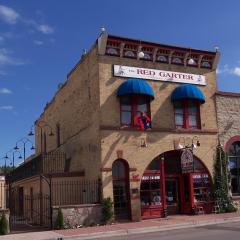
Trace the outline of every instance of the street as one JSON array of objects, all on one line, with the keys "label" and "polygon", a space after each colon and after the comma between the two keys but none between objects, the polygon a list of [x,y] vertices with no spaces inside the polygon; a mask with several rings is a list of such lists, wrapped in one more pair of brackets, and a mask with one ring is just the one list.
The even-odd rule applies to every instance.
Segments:
[{"label": "street", "polygon": [[215,225],[206,226],[186,229],[169,231],[149,233],[143,234],[136,234],[127,236],[123,236],[104,238],[106,240],[130,240],[134,239],[141,240],[160,240],[158,239],[165,240],[188,240],[192,239],[197,240],[209,240],[207,239],[216,240],[225,240],[227,239],[232,240],[236,240],[240,239],[240,222],[233,222],[235,223],[230,223]]}]

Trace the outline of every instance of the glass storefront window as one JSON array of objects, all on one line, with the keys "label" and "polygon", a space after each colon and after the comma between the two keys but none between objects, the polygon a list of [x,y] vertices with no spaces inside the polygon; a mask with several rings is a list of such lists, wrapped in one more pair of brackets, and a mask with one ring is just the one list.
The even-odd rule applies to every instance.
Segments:
[{"label": "glass storefront window", "polygon": [[194,201],[195,203],[203,201],[209,201],[210,199],[210,184],[209,175],[206,173],[196,173],[191,177],[193,177],[193,181],[194,195]]}]

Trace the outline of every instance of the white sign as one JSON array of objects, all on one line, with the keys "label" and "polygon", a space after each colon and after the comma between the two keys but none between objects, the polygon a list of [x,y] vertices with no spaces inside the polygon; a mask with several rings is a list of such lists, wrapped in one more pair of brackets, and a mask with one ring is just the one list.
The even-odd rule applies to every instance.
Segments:
[{"label": "white sign", "polygon": [[206,85],[206,80],[204,75],[191,74],[187,73],[176,72],[160,70],[143,68],[124,66],[118,65],[114,65],[114,76],[125,77],[130,78],[134,78],[149,79],[159,81],[177,82],[180,83],[187,83],[199,85]]},{"label": "white sign", "polygon": [[160,178],[160,176],[156,175],[158,176],[144,176],[143,175],[142,180],[159,180]]}]

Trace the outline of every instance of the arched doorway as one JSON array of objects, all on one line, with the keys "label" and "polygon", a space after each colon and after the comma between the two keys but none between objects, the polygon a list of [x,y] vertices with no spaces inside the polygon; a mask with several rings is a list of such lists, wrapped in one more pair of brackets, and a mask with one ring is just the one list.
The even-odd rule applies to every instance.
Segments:
[{"label": "arched doorway", "polygon": [[114,209],[115,219],[119,220],[124,219],[129,219],[130,217],[130,205],[129,184],[129,168],[128,164],[125,160],[121,159],[118,159],[113,163],[112,168],[113,190],[114,204]]},{"label": "arched doorway", "polygon": [[172,151],[166,152],[153,159],[144,172],[141,182],[140,197],[141,195],[141,206],[142,218],[146,218],[161,217],[173,214],[189,214],[193,212],[197,206],[202,206],[206,213],[211,212],[210,200],[210,195],[212,183],[210,175],[207,169],[200,159],[194,156],[193,171],[189,173],[182,173],[181,162],[181,157],[182,151],[176,150],[178,151]]}]

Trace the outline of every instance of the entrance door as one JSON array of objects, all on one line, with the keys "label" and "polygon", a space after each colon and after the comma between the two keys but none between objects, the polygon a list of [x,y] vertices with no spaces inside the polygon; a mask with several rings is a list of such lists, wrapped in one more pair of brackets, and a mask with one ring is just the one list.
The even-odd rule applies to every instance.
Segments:
[{"label": "entrance door", "polygon": [[179,196],[179,182],[177,178],[166,178],[165,182],[166,196],[167,212],[169,215],[174,214],[178,214],[180,209],[179,207],[180,203]]},{"label": "entrance door", "polygon": [[112,170],[113,182],[113,187],[114,205],[114,209],[115,219],[121,220],[122,219],[129,219],[130,217],[129,205],[130,201],[129,194],[129,179],[128,174],[129,176],[128,166],[126,162],[122,160],[116,160],[113,164]]}]

